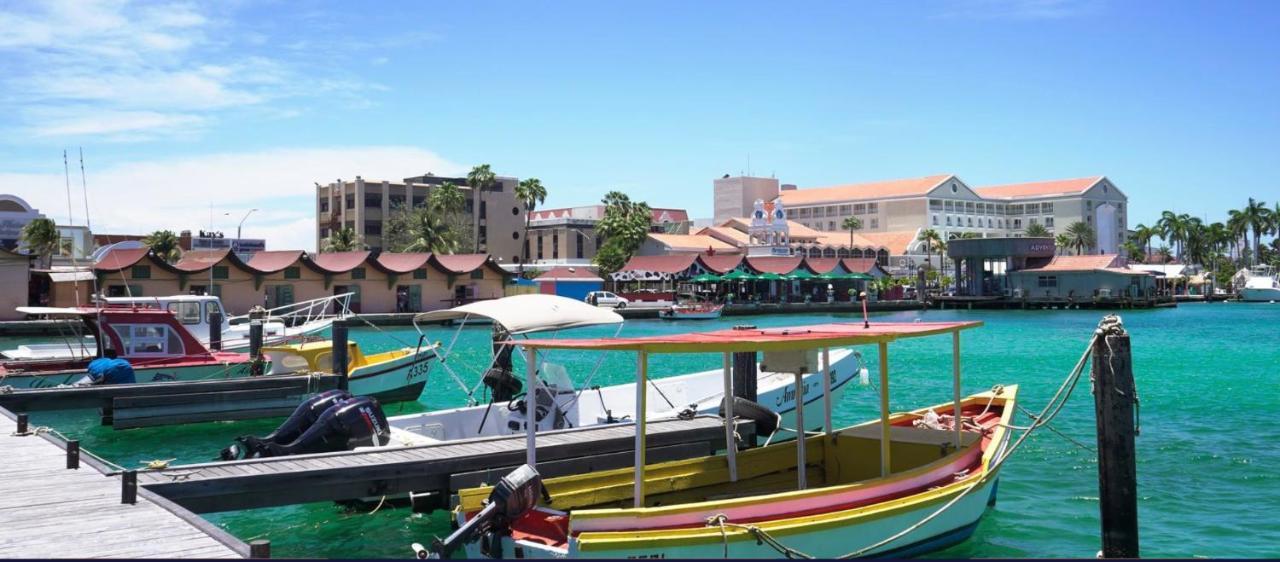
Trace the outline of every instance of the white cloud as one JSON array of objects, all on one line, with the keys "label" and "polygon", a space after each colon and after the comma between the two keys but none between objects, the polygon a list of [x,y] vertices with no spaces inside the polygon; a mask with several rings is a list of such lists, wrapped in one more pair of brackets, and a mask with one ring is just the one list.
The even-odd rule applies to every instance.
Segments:
[{"label": "white cloud", "polygon": [[[210,228],[210,202],[213,206],[213,228],[233,235],[240,218],[251,208],[259,208],[245,223],[243,236],[266,238],[269,249],[315,249],[315,221],[314,184],[355,178],[396,180],[429,172],[441,175],[465,174],[465,167],[425,149],[402,146],[377,146],[270,150],[261,152],[216,154],[181,159],[122,163],[95,171],[91,154],[87,162],[89,195],[93,226],[95,233],[134,234],[160,229],[195,230]],[[46,174],[0,173],[0,188],[18,195],[59,223],[65,222],[67,201],[63,174],[59,171]],[[76,224],[84,221],[78,181],[72,181]]]}]

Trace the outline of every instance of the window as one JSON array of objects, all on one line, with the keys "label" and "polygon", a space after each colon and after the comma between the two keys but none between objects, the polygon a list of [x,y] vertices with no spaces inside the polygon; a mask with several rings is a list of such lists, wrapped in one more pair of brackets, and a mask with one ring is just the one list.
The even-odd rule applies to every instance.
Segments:
[{"label": "window", "polygon": [[362,280],[366,278],[366,272],[365,268],[361,267],[356,267],[351,270],[351,278],[354,280]]},{"label": "window", "polygon": [[381,207],[382,201],[382,195],[379,193],[366,193],[364,197],[364,206],[367,208],[377,208]]},{"label": "window", "polygon": [[932,224],[936,227],[939,223],[938,217],[936,214],[932,216]]},{"label": "window", "polygon": [[997,224],[999,228],[1003,228],[1005,227],[1005,223],[1003,219],[997,219]]},{"label": "window", "polygon": [[991,218],[987,218],[987,228],[993,228],[994,226],[994,220]]},{"label": "window", "polygon": [[874,217],[870,219],[870,227],[871,229],[875,229],[879,227],[878,218]]},{"label": "window", "polygon": [[402,195],[388,195],[388,203],[391,208],[396,208],[404,206],[406,200],[406,196]]},{"label": "window", "polygon": [[1017,229],[1021,229],[1022,227],[1022,220],[1020,219],[1013,219],[1013,228]]},{"label": "window", "polygon": [[1038,287],[1043,288],[1057,288],[1057,276],[1038,276],[1037,283],[1038,281]]},{"label": "window", "polygon": [[958,186],[954,183],[950,185],[952,193],[957,193],[958,191]]},{"label": "window", "polygon": [[325,227],[323,227],[319,229],[319,233],[321,238],[328,238],[330,233],[329,228]]},{"label": "window", "polygon": [[1040,214],[1040,206],[1037,202],[1032,204],[1027,204],[1025,207],[1025,214]]},{"label": "window", "polygon": [[853,214],[857,215],[861,215],[866,214],[866,204],[854,204],[853,207]]},{"label": "window", "polygon": [[481,201],[480,204],[479,218],[484,220],[487,216],[487,201]]},{"label": "window", "polygon": [[969,227],[973,227],[973,218],[971,217],[970,216],[967,220],[967,226]]},{"label": "window", "polygon": [[965,207],[966,211],[966,212],[971,214],[975,213],[975,203],[973,202],[967,202]]},{"label": "window", "polygon": [[1039,223],[1039,219],[1036,217],[1032,217],[1028,219],[1028,224],[1031,225],[1035,225]]},{"label": "window", "polygon": [[559,238],[558,233],[553,233],[552,240],[552,259],[559,259]]},{"label": "window", "polygon": [[929,208],[932,210],[943,210],[943,204],[941,200],[935,199],[929,199]]},{"label": "window", "polygon": [[329,202],[327,198],[320,200],[319,205],[319,209],[321,213],[329,212],[330,207],[329,206]]},{"label": "window", "polygon": [[513,206],[512,209],[512,215],[519,215],[520,211],[518,207]]},{"label": "window", "polygon": [[213,266],[211,274],[213,279],[229,279],[229,270],[228,266]]},{"label": "window", "polygon": [[267,287],[267,307],[272,308],[289,305],[294,303],[293,285],[273,285]]},{"label": "window", "polygon": [[300,279],[300,267],[286,267],[283,272],[284,279]]},{"label": "window", "polygon": [[201,307],[199,302],[172,302],[167,305],[168,310],[173,313],[179,322],[185,325],[192,325],[201,323]]},{"label": "window", "polygon": [[150,279],[151,275],[150,266],[142,265],[136,265],[131,268],[131,277],[135,279]]},{"label": "window", "polygon": [[536,259],[540,260],[544,259],[543,240],[543,235],[539,232],[537,239],[537,246]]},{"label": "window", "polygon": [[478,280],[484,279],[484,272],[482,268],[477,268],[470,273],[470,278]]},{"label": "window", "polygon": [[946,218],[946,226],[952,226],[952,218],[949,214]]},{"label": "window", "polygon": [[1051,202],[1041,203],[1041,212],[1047,214],[1053,212],[1053,203]]},{"label": "window", "polygon": [[945,202],[945,211],[949,213],[954,211],[954,204],[952,201],[948,200],[946,201]]},{"label": "window", "polygon": [[1044,224],[1046,227],[1050,227],[1050,228],[1054,226],[1054,217],[1044,217]]},{"label": "window", "polygon": [[413,279],[418,280],[424,280],[428,278],[428,271],[424,268],[420,268],[413,271]]},{"label": "window", "polygon": [[424,206],[426,199],[424,196],[415,195],[412,199],[412,203],[413,207],[418,208]]},{"label": "window", "polygon": [[380,221],[376,220],[367,220],[364,224],[364,233],[367,235],[381,235],[382,231],[382,225]]},{"label": "window", "polygon": [[835,231],[836,229],[836,223],[833,221],[828,221],[827,226],[828,224],[827,230],[830,231]]},{"label": "window", "polygon": [[161,356],[168,355],[181,355],[185,352],[180,335],[175,332],[165,325],[136,325],[127,324],[113,326],[123,345],[122,355],[130,355],[134,356],[143,355]]},{"label": "window", "polygon": [[487,227],[483,225],[478,227],[478,244],[487,244]]},{"label": "window", "polygon": [[868,212],[869,214],[873,214],[878,213],[878,203],[869,203],[868,206]]},{"label": "window", "polygon": [[577,259],[584,259],[584,253],[585,237],[580,231],[576,235],[576,239],[575,244],[576,246],[575,255]]},{"label": "window", "polygon": [[351,209],[355,207],[355,198],[354,194],[347,194],[345,197],[345,209]]},{"label": "window", "polygon": [[852,205],[840,205],[839,211],[841,215],[848,215],[852,213]]}]

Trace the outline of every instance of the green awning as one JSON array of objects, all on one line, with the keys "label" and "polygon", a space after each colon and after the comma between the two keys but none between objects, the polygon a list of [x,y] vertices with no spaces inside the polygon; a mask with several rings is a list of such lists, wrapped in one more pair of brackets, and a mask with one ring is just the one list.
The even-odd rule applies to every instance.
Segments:
[{"label": "green awning", "polygon": [[776,273],[767,272],[754,277],[758,280],[771,281],[776,281],[785,280],[784,277]]},{"label": "green awning", "polygon": [[842,276],[842,278],[846,279],[857,280],[871,280],[874,278],[868,274],[860,273],[849,273]]},{"label": "green awning", "polygon": [[815,276],[807,270],[803,269],[797,269],[797,270],[788,275],[786,278],[790,280],[804,280],[813,279]]},{"label": "green awning", "polygon": [[721,277],[713,274],[708,273],[704,273],[694,277],[689,281],[696,283],[712,283],[719,282],[723,279]]},{"label": "green awning", "polygon": [[755,277],[740,270],[736,270],[722,276],[721,275],[721,280],[726,281],[744,281],[753,279]]}]

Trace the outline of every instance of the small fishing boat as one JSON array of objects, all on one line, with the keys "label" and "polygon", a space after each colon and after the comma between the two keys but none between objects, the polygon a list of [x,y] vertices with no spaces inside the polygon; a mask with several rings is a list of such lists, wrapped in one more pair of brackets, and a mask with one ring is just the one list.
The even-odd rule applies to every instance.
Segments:
[{"label": "small fishing boat", "polygon": [[[417,400],[427,383],[431,362],[437,358],[434,344],[416,348],[410,347],[366,355],[355,342],[348,342],[348,390],[352,395],[375,397],[382,403]],[[308,373],[332,373],[333,357],[333,342],[328,340],[305,343],[262,347],[262,353],[270,365],[267,375],[284,375]]]},{"label": "small fishing boat", "polygon": [[685,303],[674,305],[664,310],[659,311],[660,318],[672,320],[689,320],[716,319],[721,316],[723,305],[712,303],[701,302],[697,303]]},{"label": "small fishing boat", "polygon": [[[635,353],[637,384],[645,384],[649,354],[723,352],[731,352],[762,351],[766,362],[791,372],[795,386],[802,387],[801,373],[829,371],[831,348],[877,343],[880,359],[880,419],[840,429],[832,427],[830,384],[822,384],[822,433],[740,452],[732,439],[724,452],[710,456],[646,465],[645,418],[636,420],[635,467],[540,480],[536,467],[536,435],[530,432],[526,463],[493,486],[459,491],[454,516],[459,530],[429,548],[414,544],[419,557],[446,556],[464,545],[469,558],[739,558],[909,556],[943,548],[968,538],[995,497],[998,470],[1008,442],[1018,388],[1009,385],[962,398],[960,391],[959,332],[980,322],[930,323],[829,324],[788,328],[725,330],[708,333],[607,340],[533,340],[518,342],[528,357],[557,348]],[[889,411],[888,343],[901,339],[944,334],[953,337],[953,395],[950,402],[903,413]],[[727,365],[722,380],[728,394],[733,389]],[[725,421],[725,432],[732,434],[731,411]]]},{"label": "small fishing boat", "polygon": [[1239,291],[1242,301],[1249,302],[1280,302],[1280,278],[1272,267],[1265,265],[1258,265],[1248,270],[1241,270],[1236,276],[1240,286]]},{"label": "small fishing boat", "polygon": [[84,377],[88,362],[109,348],[131,364],[138,382],[187,381],[249,376],[252,358],[246,353],[210,350],[181,325],[173,313],[163,309],[118,307],[90,308],[18,307],[20,312],[78,320],[83,331],[92,337],[94,350],[88,357],[14,360],[0,361],[0,386],[19,388],[43,388],[74,384]]},{"label": "small fishing boat", "polygon": [[[191,332],[199,342],[206,346],[210,345],[210,320],[213,314],[221,318],[221,349],[228,351],[247,351],[249,347],[249,315],[231,316],[226,314],[219,297],[208,295],[174,295],[161,297],[104,297],[101,301],[103,307],[146,308],[172,311],[184,329]],[[353,293],[345,293],[269,309],[262,312],[264,344],[271,345],[305,338],[328,329],[335,320],[345,319],[349,314],[349,301]],[[96,348],[91,335],[77,334],[63,343],[26,344],[0,352],[6,359],[31,360],[81,359],[94,356]],[[19,311],[34,315],[35,308],[21,307]]]}]

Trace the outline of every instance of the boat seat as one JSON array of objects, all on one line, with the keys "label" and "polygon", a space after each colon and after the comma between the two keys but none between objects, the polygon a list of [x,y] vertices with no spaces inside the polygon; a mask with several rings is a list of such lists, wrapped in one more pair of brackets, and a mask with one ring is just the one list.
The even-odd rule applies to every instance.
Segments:
[{"label": "boat seat", "polygon": [[[896,426],[890,425],[890,442],[937,446],[948,445],[954,445],[955,439],[954,431],[915,427]],[[874,440],[879,441],[881,434],[881,427],[879,423],[858,426],[840,431],[839,436]],[[962,445],[966,446],[975,442],[980,438],[980,434],[972,431],[963,431],[961,437],[963,441]]]}]

